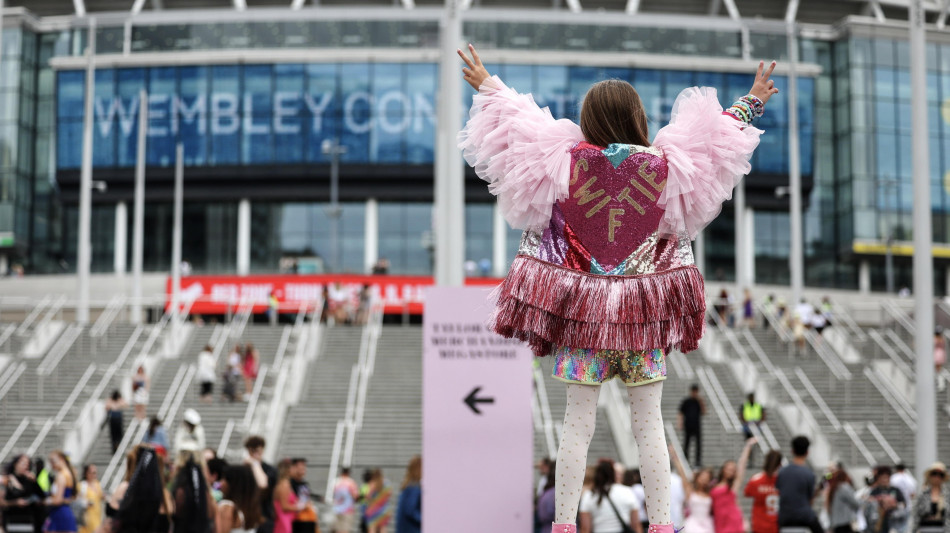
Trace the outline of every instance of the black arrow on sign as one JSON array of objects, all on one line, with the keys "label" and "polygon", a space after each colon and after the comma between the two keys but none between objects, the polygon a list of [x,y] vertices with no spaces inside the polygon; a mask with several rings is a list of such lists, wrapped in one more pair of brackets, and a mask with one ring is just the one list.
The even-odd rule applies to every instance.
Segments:
[{"label": "black arrow on sign", "polygon": [[480,392],[481,388],[480,386],[474,388],[470,393],[464,400],[464,403],[476,414],[482,414],[482,412],[478,409],[477,404],[480,403],[494,403],[494,398],[476,398],[477,394]]}]

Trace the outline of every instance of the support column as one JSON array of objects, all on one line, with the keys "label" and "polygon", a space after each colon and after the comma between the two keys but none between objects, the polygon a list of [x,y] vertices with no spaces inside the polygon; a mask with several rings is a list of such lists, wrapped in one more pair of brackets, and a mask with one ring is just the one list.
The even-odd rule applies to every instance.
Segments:
[{"label": "support column", "polygon": [[492,275],[496,277],[505,277],[507,269],[507,239],[508,227],[497,201],[493,207],[493,246]]},{"label": "support column", "polygon": [[871,280],[870,263],[868,259],[862,259],[859,264],[858,280],[859,288],[859,292],[863,294],[869,294],[871,291]]},{"label": "support column", "polygon": [[115,215],[115,232],[114,255],[114,272],[120,277],[124,277],[126,272],[127,256],[127,228],[128,222],[127,207],[125,201],[121,201],[116,204]]},{"label": "support column", "polygon": [[787,101],[788,109],[788,129],[790,208],[790,262],[791,300],[793,307],[802,299],[804,287],[804,251],[801,178],[799,130],[798,119],[798,91],[797,76],[798,46],[797,31],[794,22],[787,23],[787,44],[789,61]]},{"label": "support column", "polygon": [[747,206],[745,212],[743,219],[745,226],[744,230],[745,234],[747,251],[745,255],[746,261],[745,273],[747,283],[745,287],[751,288],[756,282],[756,265],[755,242],[755,226],[754,219],[755,213],[753,208]]},{"label": "support column", "polygon": [[[916,363],[916,395],[918,419],[915,448],[915,463],[918,479],[923,479],[923,470],[937,459],[937,419],[935,382],[933,378],[934,362],[933,338],[934,326],[934,302],[932,236],[932,214],[930,191],[928,108],[922,104],[911,108],[913,197],[913,290],[915,298],[914,318],[916,323],[915,341]],[[927,99],[925,14],[922,0],[909,0],[910,81],[912,101],[923,102]]]},{"label": "support column", "polygon": [[85,85],[82,154],[79,193],[77,259],[78,302],[76,310],[76,321],[81,325],[89,322],[90,275],[91,263],[91,196],[93,157],[93,100],[95,88],[95,52],[96,18],[89,18],[87,61]]},{"label": "support column", "polygon": [[944,290],[943,292],[944,296],[950,295],[950,265],[945,267],[945,279]]},{"label": "support column", "polygon": [[378,203],[375,198],[371,198],[366,201],[365,209],[364,228],[364,272],[371,272],[373,267],[379,259],[378,244],[379,229],[378,212]]},{"label": "support column", "polygon": [[237,236],[237,271],[238,275],[245,276],[249,274],[250,270],[250,229],[251,207],[249,199],[241,199],[238,205]]},{"label": "support column", "polygon": [[435,280],[437,285],[460,287],[464,282],[465,223],[464,217],[465,197],[463,167],[456,141],[457,133],[461,128],[462,111],[460,107],[462,78],[459,74],[459,59],[455,53],[456,49],[462,47],[462,26],[459,12],[461,0],[445,0],[445,6],[440,22],[440,60],[437,132],[436,140],[434,201],[435,265]]},{"label": "support column", "polygon": [[745,181],[744,179],[736,186],[734,194],[734,245],[735,279],[737,291],[741,292],[744,288],[748,287],[748,279],[747,268],[748,262],[746,258],[747,250],[747,244],[745,220],[744,214],[746,209],[745,194]]}]

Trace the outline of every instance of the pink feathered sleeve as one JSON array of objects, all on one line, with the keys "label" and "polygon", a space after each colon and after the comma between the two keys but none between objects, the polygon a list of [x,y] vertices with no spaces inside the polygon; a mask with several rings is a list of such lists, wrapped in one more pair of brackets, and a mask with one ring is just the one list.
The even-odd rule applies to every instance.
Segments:
[{"label": "pink feathered sleeve", "polygon": [[480,178],[488,182],[490,192],[497,196],[500,208],[510,226],[520,229],[536,229],[546,226],[550,220],[553,204],[569,195],[570,150],[583,139],[579,126],[567,119],[555,120],[547,108],[540,108],[529,94],[520,94],[507,86],[496,76],[485,82],[474,97],[469,120],[458,136],[458,145],[467,161]]},{"label": "pink feathered sleeve", "polygon": [[692,240],[720,213],[722,203],[731,198],[733,189],[751,168],[749,161],[762,132],[729,114],[724,114],[715,89],[691,87],[681,92],[673,105],[670,123],[658,131],[653,144],[663,152],[668,164],[668,176],[666,185],[658,200],[658,205],[666,210],[659,228],[660,235],[687,236]]}]

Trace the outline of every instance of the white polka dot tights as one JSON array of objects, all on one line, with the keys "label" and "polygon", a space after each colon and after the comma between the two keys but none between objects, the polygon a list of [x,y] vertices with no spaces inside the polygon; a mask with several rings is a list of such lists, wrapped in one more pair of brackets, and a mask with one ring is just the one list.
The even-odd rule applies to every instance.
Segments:
[{"label": "white polka dot tights", "polygon": [[[567,403],[557,460],[555,487],[556,505],[555,524],[575,524],[587,462],[588,449],[595,429],[597,402],[600,391],[600,386],[567,384]],[[628,388],[632,426],[640,457],[640,469],[647,501],[647,508],[652,524],[667,524],[671,523],[670,506],[670,465],[660,406],[662,381],[651,384]]]}]

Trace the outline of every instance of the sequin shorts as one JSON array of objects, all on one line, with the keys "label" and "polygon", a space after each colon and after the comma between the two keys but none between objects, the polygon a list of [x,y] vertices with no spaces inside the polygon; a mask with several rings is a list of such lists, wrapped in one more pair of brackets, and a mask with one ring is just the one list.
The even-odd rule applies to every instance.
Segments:
[{"label": "sequin shorts", "polygon": [[599,385],[615,377],[620,379],[628,386],[643,385],[666,379],[667,371],[664,352],[661,348],[648,351],[620,350],[599,350],[562,347],[554,351],[555,362],[553,373],[553,378],[569,383]]}]

